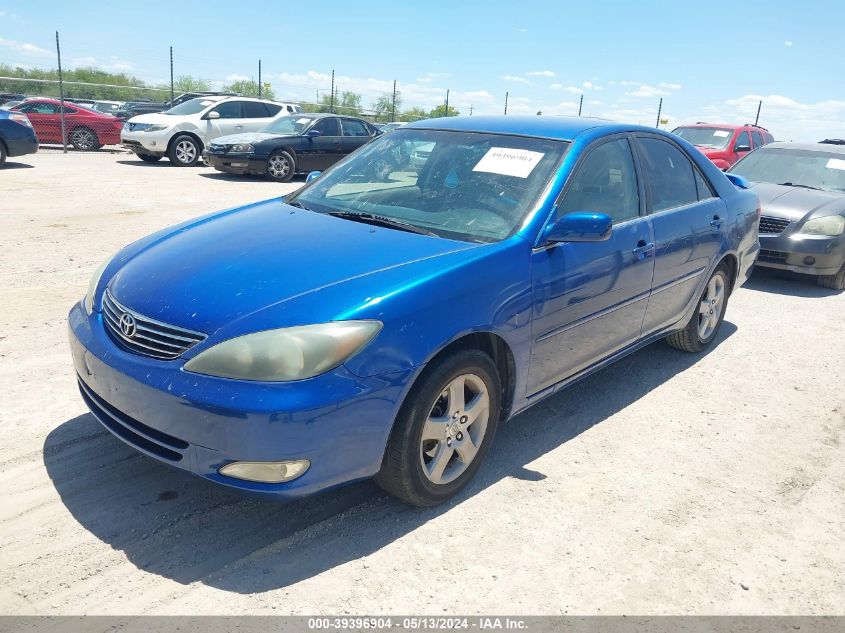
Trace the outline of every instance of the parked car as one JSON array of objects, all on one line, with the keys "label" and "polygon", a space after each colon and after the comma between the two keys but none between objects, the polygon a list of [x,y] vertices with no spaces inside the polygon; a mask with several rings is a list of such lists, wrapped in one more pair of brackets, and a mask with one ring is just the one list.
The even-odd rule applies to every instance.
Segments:
[{"label": "parked car", "polygon": [[38,139],[31,123],[25,114],[16,113],[0,108],[0,168],[6,161],[7,157],[14,157],[34,153],[38,151]]},{"label": "parked car", "polygon": [[764,128],[749,124],[743,125],[698,123],[682,126],[672,132],[694,145],[721,169],[726,170],[751,151],[774,141],[773,136]]},{"label": "parked car", "polygon": [[105,113],[115,115],[123,106],[125,102],[104,100],[93,101],[92,109]]},{"label": "parked car", "polygon": [[373,125],[383,132],[388,132],[403,126],[406,122],[389,122],[385,123],[376,123]]},{"label": "parked car", "polygon": [[314,170],[324,170],[357,149],[381,133],[375,126],[361,119],[339,115],[314,113],[283,116],[277,119],[258,132],[223,136],[212,141],[203,155],[209,164],[219,171],[241,175],[246,174],[262,175],[280,182],[287,182],[297,173],[307,173]]},{"label": "parked car", "polygon": [[169,108],[168,103],[164,102],[156,102],[142,100],[138,101],[126,101],[121,108],[115,112],[115,116],[122,120],[127,120],[135,116],[163,111]]},{"label": "parked car", "polygon": [[63,143],[60,110],[64,107],[65,140],[78,150],[89,151],[98,149],[104,145],[112,145],[120,143],[120,131],[122,122],[113,116],[99,112],[77,104],[63,104],[57,99],[37,98],[27,100],[14,107],[11,111],[26,114],[35,129],[41,143]]},{"label": "parked car", "polygon": [[761,249],[758,261],[759,266],[815,275],[819,286],[840,290],[845,289],[845,145],[834,143],[803,144],[778,142],[751,153],[729,170],[754,183],[753,189],[761,199],[762,215],[759,228]]},{"label": "parked car", "polygon": [[199,161],[202,151],[211,139],[240,132],[257,132],[269,124],[282,110],[280,104],[264,100],[243,97],[209,96],[192,99],[161,113],[153,113],[134,117],[125,123],[121,135],[123,145],[133,151],[142,161],[155,162],[166,156],[176,166],[193,166]]},{"label": "parked car", "polygon": [[13,101],[8,101],[0,106],[0,108],[7,110],[11,110],[13,107],[18,105],[24,101],[21,100],[11,100]]},{"label": "parked car", "polygon": [[[470,481],[488,452],[499,423],[640,347],[664,338],[680,350],[698,352],[714,345],[731,292],[746,280],[757,253],[758,196],[734,184],[687,142],[658,130],[582,118],[448,117],[412,124],[381,136],[290,195],[191,220],[132,243],[96,269],[84,298],[69,311],[70,344],[82,397],[100,422],[120,439],[149,456],[233,488],[286,500],[373,476],[389,492],[415,505],[431,505],[452,497]],[[390,161],[402,143],[434,143],[425,165],[409,175],[407,164],[384,180],[375,165]]]},{"label": "parked car", "polygon": [[0,93],[0,105],[4,105],[11,101],[22,101],[26,99],[25,95],[18,93]]}]

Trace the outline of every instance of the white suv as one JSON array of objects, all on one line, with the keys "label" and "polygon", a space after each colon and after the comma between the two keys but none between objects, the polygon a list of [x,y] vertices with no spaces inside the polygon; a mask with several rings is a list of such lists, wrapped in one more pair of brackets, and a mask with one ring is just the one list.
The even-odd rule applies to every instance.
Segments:
[{"label": "white suv", "polygon": [[266,126],[276,117],[290,114],[297,106],[253,98],[226,96],[207,96],[188,100],[164,112],[144,114],[134,117],[125,122],[120,136],[123,146],[133,151],[142,161],[155,162],[166,156],[176,166],[193,166],[199,161],[203,149],[212,138],[244,132],[257,132]]}]

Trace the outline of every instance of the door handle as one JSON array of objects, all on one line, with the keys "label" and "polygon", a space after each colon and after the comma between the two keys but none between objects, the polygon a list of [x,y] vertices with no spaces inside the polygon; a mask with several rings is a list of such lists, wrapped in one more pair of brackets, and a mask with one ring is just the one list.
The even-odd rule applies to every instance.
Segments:
[{"label": "door handle", "polygon": [[710,226],[714,228],[712,229],[719,230],[721,227],[722,221],[719,215],[714,215],[712,220],[710,222]]},{"label": "door handle", "polygon": [[644,240],[639,240],[637,247],[633,249],[633,253],[639,260],[643,260],[648,256],[650,252],[654,251],[655,246],[654,243],[648,243]]}]

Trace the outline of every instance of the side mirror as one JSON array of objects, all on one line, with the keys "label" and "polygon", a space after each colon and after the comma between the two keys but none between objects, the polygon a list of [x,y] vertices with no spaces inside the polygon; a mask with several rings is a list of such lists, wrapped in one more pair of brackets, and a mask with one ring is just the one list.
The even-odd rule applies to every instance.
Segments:
[{"label": "side mirror", "polygon": [[307,176],[305,182],[307,184],[318,178],[321,174],[321,172],[319,171],[312,171],[307,174]]},{"label": "side mirror", "polygon": [[203,118],[210,120],[219,119],[220,117],[220,113],[216,111],[209,111]]},{"label": "side mirror", "polygon": [[745,178],[737,174],[731,173],[725,173],[728,179],[737,187],[743,189],[749,189],[751,185],[749,181]]},{"label": "side mirror", "polygon": [[561,242],[596,242],[608,240],[612,231],[612,219],[606,213],[584,212],[573,212],[565,215],[557,220],[550,228],[546,236],[546,241],[554,243]]},{"label": "side mirror", "polygon": [[322,133],[318,130],[316,130],[312,129],[307,132],[307,136],[311,138],[319,137]]},{"label": "side mirror", "polygon": [[751,147],[748,145],[738,145],[736,146],[735,147],[735,152],[747,152],[751,151]]}]

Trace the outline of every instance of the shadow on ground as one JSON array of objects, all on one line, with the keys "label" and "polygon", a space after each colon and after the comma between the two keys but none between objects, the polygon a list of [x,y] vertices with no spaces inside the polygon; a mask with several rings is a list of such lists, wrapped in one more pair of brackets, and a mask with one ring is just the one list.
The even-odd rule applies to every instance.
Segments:
[{"label": "shadow on ground", "polygon": [[7,162],[0,167],[0,170],[28,169],[34,168],[29,164],[24,163],[12,162]]},{"label": "shadow on ground", "polygon": [[[80,524],[112,548],[122,551],[137,568],[186,584],[197,581],[224,590],[242,593],[261,592],[290,585],[378,550],[442,513],[449,512],[464,500],[507,477],[533,481],[545,479],[546,475],[524,467],[621,410],[700,360],[704,356],[679,352],[660,342],[647,347],[537,405],[503,426],[477,478],[453,501],[435,508],[415,509],[389,497],[368,481],[286,505],[247,498],[141,455],[103,430],[93,416],[86,414],[64,422],[48,435],[43,450],[45,466],[64,504]],[[711,352],[738,329],[725,320]]]},{"label": "shadow on ground", "polygon": [[843,291],[826,288],[817,285],[815,276],[767,268],[755,267],[752,276],[742,288],[754,291],[808,298],[817,298],[837,295],[842,293]]},{"label": "shadow on ground", "polygon": [[[231,181],[273,182],[273,181],[260,175],[249,174],[245,175],[232,174],[214,170],[216,171],[199,174],[203,177],[214,180]],[[295,175],[290,182],[295,183],[305,183],[306,175]]]},{"label": "shadow on ground", "polygon": [[[180,168],[169,161],[169,159],[162,157],[159,161],[151,162],[144,161],[139,158],[129,158],[115,161],[119,164],[135,167],[158,168],[173,168],[175,169]],[[192,167],[207,167],[200,162],[199,162]]]}]

